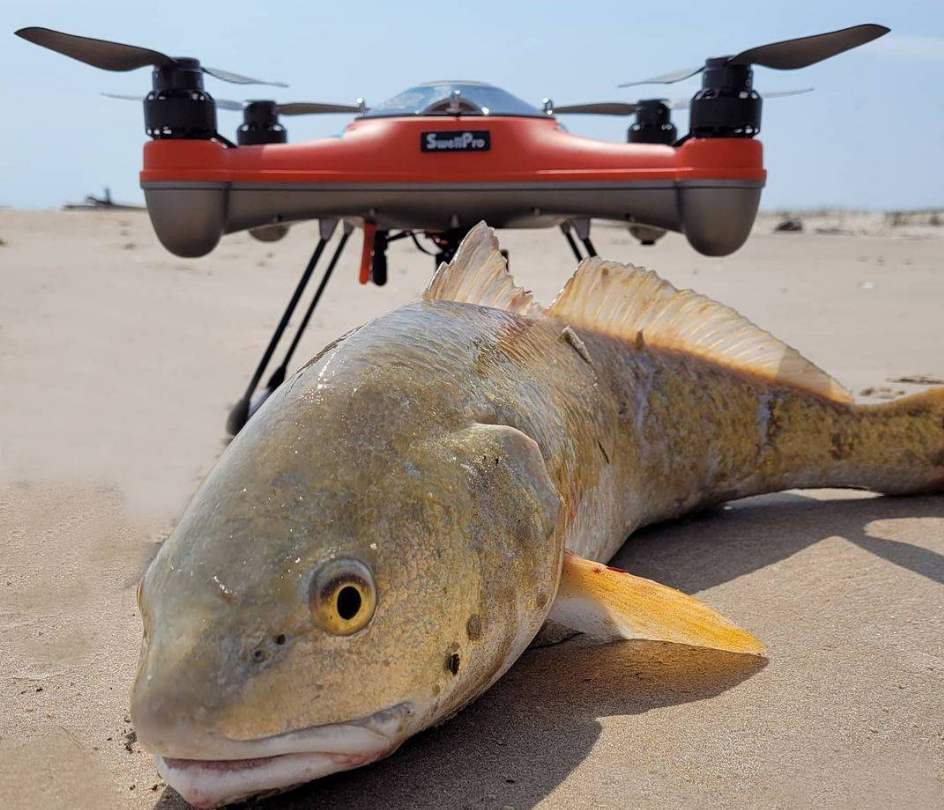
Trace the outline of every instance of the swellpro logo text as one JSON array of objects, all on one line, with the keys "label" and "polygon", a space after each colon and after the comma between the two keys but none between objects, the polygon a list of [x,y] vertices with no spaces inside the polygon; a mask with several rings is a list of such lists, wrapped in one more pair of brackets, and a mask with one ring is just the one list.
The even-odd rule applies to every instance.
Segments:
[{"label": "swellpro logo text", "polygon": [[420,145],[423,152],[460,152],[489,151],[491,144],[489,131],[435,131],[421,133]]}]

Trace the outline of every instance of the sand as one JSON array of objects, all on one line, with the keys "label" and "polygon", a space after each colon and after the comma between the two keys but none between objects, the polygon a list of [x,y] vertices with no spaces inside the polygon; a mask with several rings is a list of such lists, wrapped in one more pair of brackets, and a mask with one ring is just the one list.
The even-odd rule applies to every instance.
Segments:
[{"label": "sand", "polygon": [[[690,520],[647,529],[627,543],[616,564],[698,595],[762,637],[769,649],[768,662],[660,644],[589,645],[580,639],[527,653],[502,681],[452,722],[416,738],[385,762],[319,782],[265,804],[273,808],[361,808],[929,808],[944,804],[944,497],[884,498],[865,493],[817,491],[752,498]],[[0,808],[184,808],[136,743],[127,708],[139,641],[133,585],[197,484],[225,446],[224,417],[242,390],[313,243],[314,225],[296,226],[281,244],[260,244],[244,234],[226,238],[209,258],[193,261],[175,258],[159,247],[145,215],[132,212],[0,212],[0,556]],[[593,237],[603,256],[652,265],[670,280],[728,303],[802,351],[866,399],[876,401],[944,378],[944,229],[910,220],[901,228],[883,218],[843,218],[825,212],[801,233],[771,233],[778,217],[763,217],[745,249],[723,260],[699,257],[675,234],[653,248],[638,247],[622,229],[597,227]],[[418,297],[433,263],[402,242],[390,249],[391,282],[384,290],[356,284],[357,244],[352,244],[296,357],[300,363],[333,337],[375,315]],[[548,302],[573,269],[573,259],[558,232],[503,233],[517,278]]]}]

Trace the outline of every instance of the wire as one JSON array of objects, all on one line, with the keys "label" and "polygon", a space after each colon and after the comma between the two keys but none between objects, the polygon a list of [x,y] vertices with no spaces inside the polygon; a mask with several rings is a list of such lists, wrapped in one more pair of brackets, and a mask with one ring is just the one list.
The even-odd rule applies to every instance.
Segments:
[{"label": "wire", "polygon": [[415,233],[411,231],[409,235],[413,242],[416,248],[421,252],[427,255],[432,256],[437,256],[438,254],[432,252],[424,248],[419,242],[417,237]]},{"label": "wire", "polygon": [[228,148],[238,148],[237,145],[226,138],[218,132],[214,132],[213,139],[217,140],[221,143]]}]

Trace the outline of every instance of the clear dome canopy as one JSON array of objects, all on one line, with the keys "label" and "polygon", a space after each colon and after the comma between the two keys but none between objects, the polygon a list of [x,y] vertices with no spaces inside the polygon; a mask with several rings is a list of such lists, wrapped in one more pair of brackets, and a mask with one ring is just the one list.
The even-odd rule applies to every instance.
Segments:
[{"label": "clear dome canopy", "polygon": [[500,116],[547,117],[542,111],[500,88],[484,83],[468,81],[436,81],[415,86],[371,108],[363,116],[367,118],[433,115]]}]

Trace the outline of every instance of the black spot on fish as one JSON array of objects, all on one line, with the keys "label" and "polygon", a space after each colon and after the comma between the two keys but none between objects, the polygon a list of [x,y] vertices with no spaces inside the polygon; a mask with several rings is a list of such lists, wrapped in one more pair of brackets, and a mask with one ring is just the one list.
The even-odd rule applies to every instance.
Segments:
[{"label": "black spot on fish", "polygon": [[831,442],[832,446],[830,450],[830,455],[837,460],[841,460],[848,452],[848,448],[842,436],[838,433],[834,433],[831,437]]},{"label": "black spot on fish", "polygon": [[448,670],[454,675],[458,673],[460,666],[460,657],[458,653],[454,653],[448,657],[446,664]]}]

